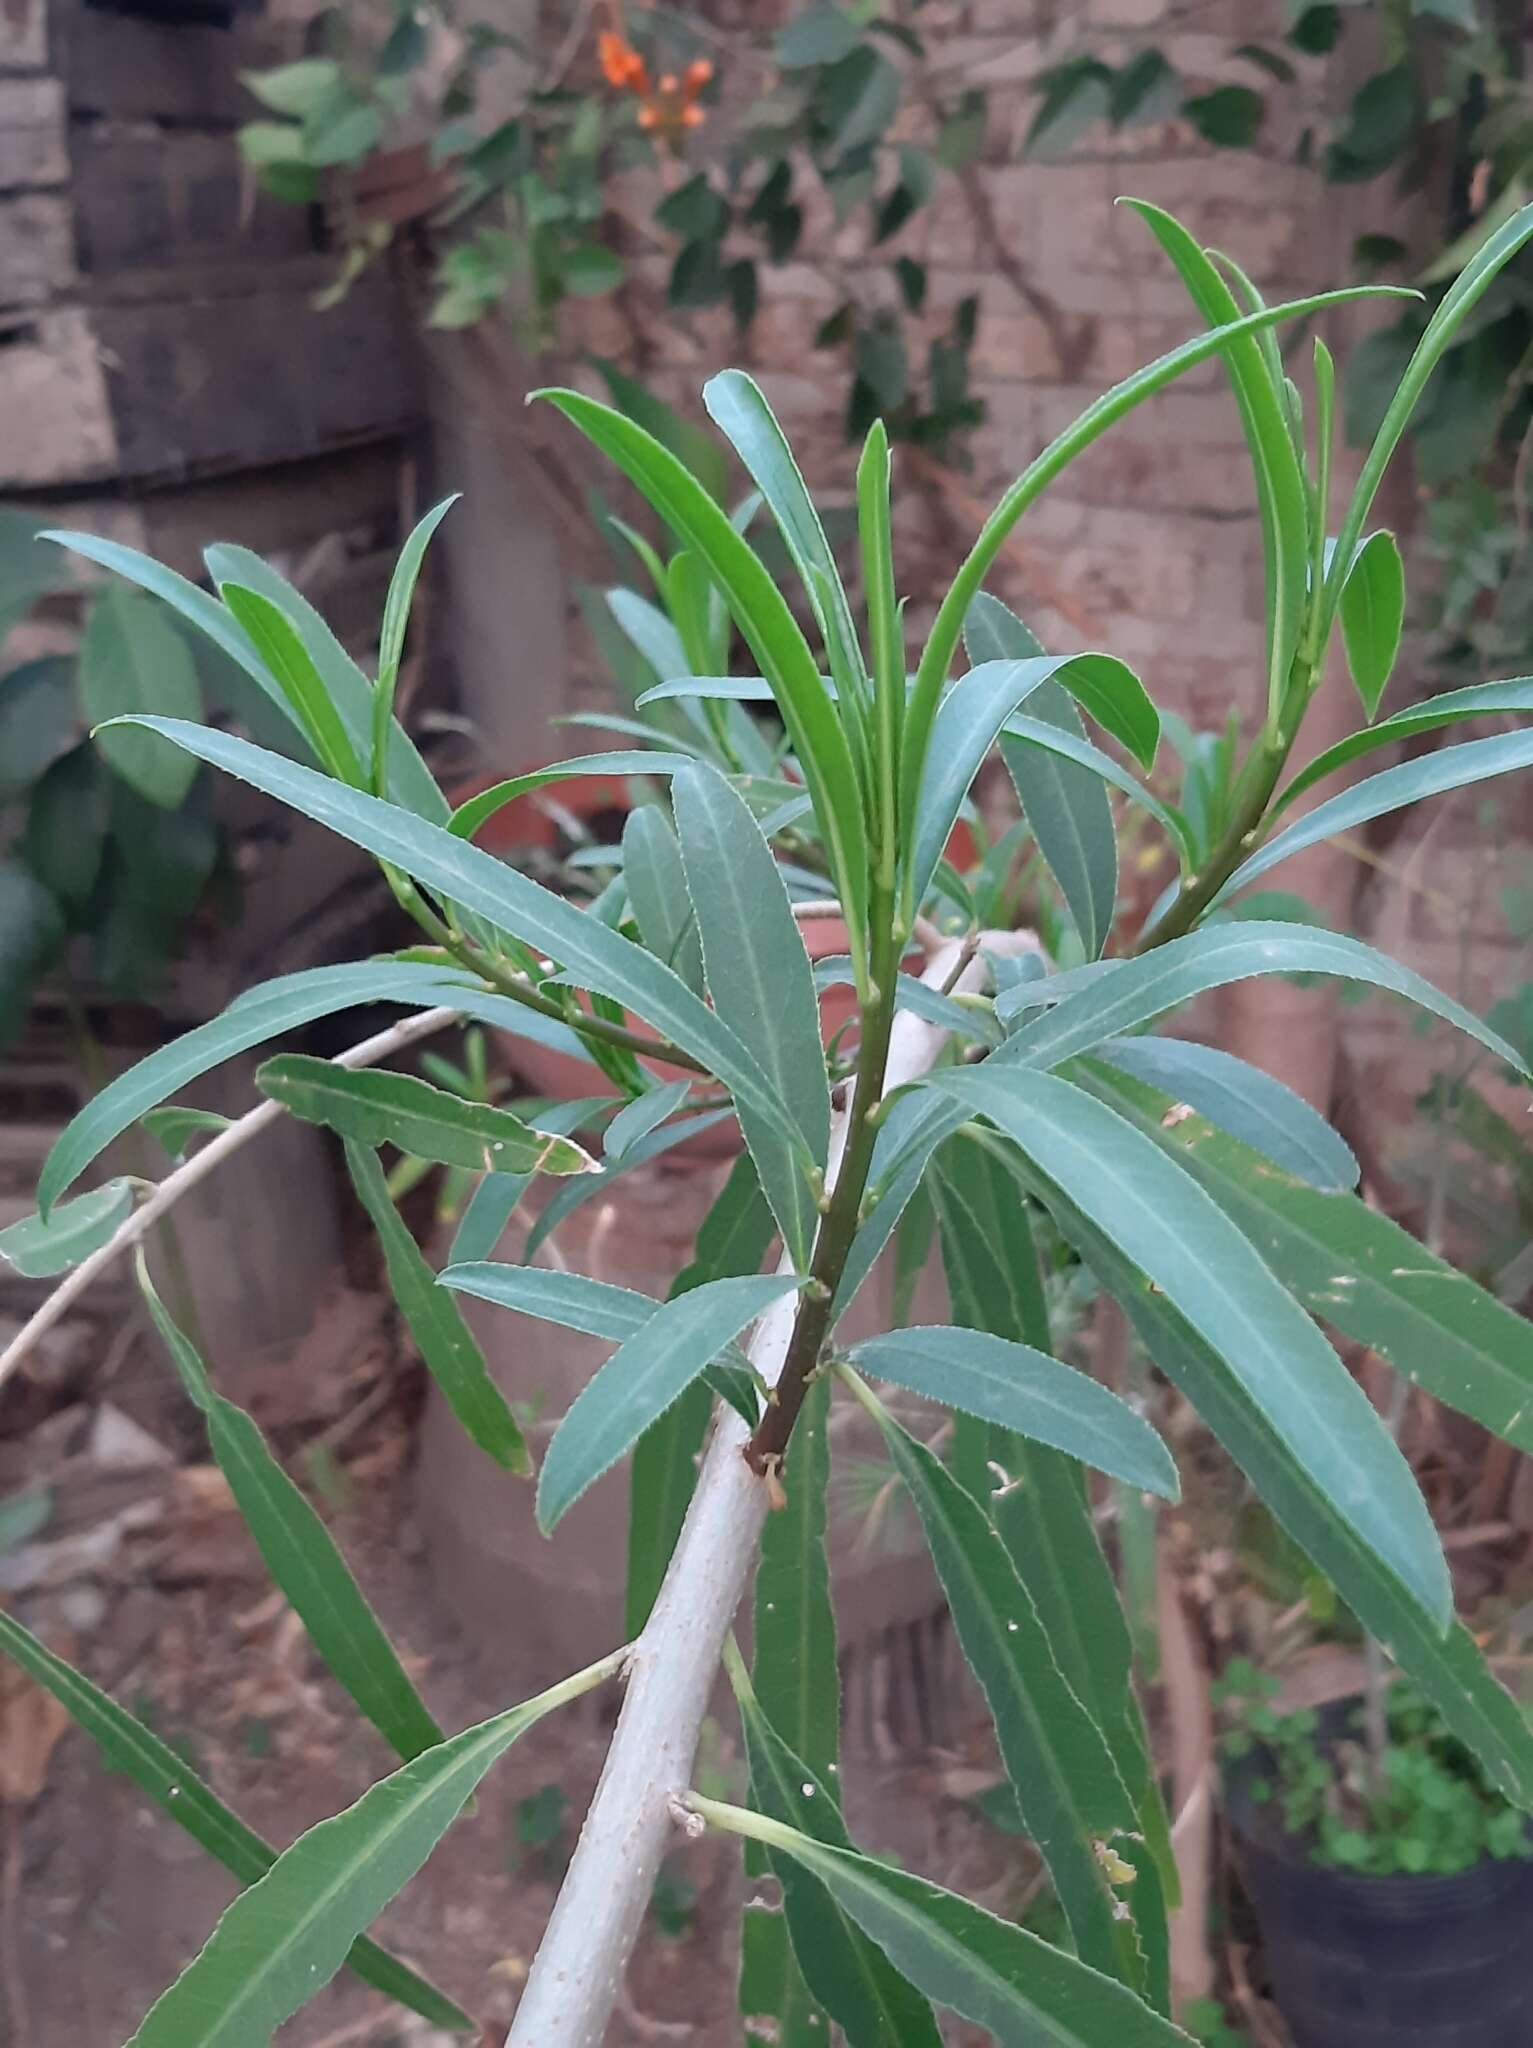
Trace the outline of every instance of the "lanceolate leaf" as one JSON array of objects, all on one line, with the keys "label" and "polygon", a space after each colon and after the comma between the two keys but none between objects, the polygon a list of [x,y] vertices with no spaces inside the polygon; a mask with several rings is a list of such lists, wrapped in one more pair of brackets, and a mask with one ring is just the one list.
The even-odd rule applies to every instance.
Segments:
[{"label": "lanceolate leaf", "polygon": [[760,1841],[776,1853],[792,1857],[819,1880],[906,1979],[933,2000],[984,2029],[1005,2048],[1171,2048],[1186,2048],[1187,2036],[1148,2007],[1126,1987],[1021,1928],[928,1881],[815,1839],[775,1820],[693,1795],[688,1803],[711,1823]]},{"label": "lanceolate leaf", "polygon": [[536,1721],[612,1673],[624,1652],[548,1691],[437,1746],[372,1787],[348,1809],[304,1833],[224,1914],[200,1954],[152,2008],[128,2048],[265,2048],[275,2030],[333,1977],[354,1940],[420,1868],[492,1764]]},{"label": "lanceolate leaf", "polygon": [[[1116,902],[1118,867],[1116,836],[1109,799],[1102,781],[1090,768],[1074,763],[1050,748],[1002,732],[1001,752],[1035,843],[1061,889],[1087,959],[1099,957],[1110,933]],[[1057,726],[1064,735],[1085,742],[1079,719],[1060,685],[1050,682],[1034,695],[1029,711],[1033,723]]]},{"label": "lanceolate leaf", "polygon": [[1243,1144],[1194,1118],[1166,1125],[1163,1098],[1092,1065],[1084,1069],[1086,1083],[1178,1159],[1254,1244],[1270,1268],[1315,1315],[1371,1349],[1438,1399],[1460,1409],[1526,1451],[1533,1451],[1533,1324],[1435,1255],[1389,1218],[1350,1192],[1323,1193],[1273,1168]]},{"label": "lanceolate leaf", "polygon": [[[1013,716],[1002,729],[1000,746],[1004,757],[1010,741],[1017,740],[1089,770],[1097,779],[1116,789],[1156,821],[1186,863],[1190,864],[1196,856],[1184,817],[1161,803],[1153,793],[1108,755],[1071,731],[1033,715],[1031,711]],[[1042,697],[1049,702],[1047,687]]]},{"label": "lanceolate leaf", "polygon": [[1007,1015],[1059,998],[1047,1017],[1014,1036],[991,1060],[1006,1066],[1049,1068],[1141,1025],[1195,995],[1236,980],[1272,973],[1320,972],[1368,983],[1405,997],[1465,1031],[1518,1070],[1523,1067],[1517,1052],[1478,1018],[1418,976],[1369,947],[1342,934],[1280,922],[1252,921],[1211,925],[1131,959],[1093,965],[1007,990],[997,1001],[998,1014]]},{"label": "lanceolate leaf", "polygon": [[461,1425],[476,1444],[510,1472],[526,1474],[532,1465],[522,1434],[455,1303],[436,1283],[436,1277],[393,1205],[376,1153],[348,1139],[344,1146],[351,1178],[379,1236],[394,1297],[428,1368]]},{"label": "lanceolate leaf", "polygon": [[626,821],[622,838],[624,880],[639,933],[649,951],[676,971],[691,991],[701,996],[704,989],[702,953],[696,917],[675,832],[658,805],[643,805],[633,811]]},{"label": "lanceolate leaf", "polygon": [[394,1650],[321,1519],[276,1462],[251,1416],[217,1393],[194,1346],[170,1317],[152,1286],[140,1256],[139,1280],[147,1305],[190,1398],[203,1413],[213,1454],[246,1525],[277,1585],[301,1619],[323,1661],[363,1713],[406,1762],[443,1739],[442,1733],[405,1673]]},{"label": "lanceolate leaf", "polygon": [[1302,768],[1281,792],[1271,810],[1276,813],[1317,782],[1364,753],[1466,719],[1509,712],[1533,712],[1533,678],[1524,677],[1447,692],[1413,705],[1370,727],[1363,728],[1320,753]]},{"label": "lanceolate leaf", "polygon": [[[449,1266],[488,1260],[496,1250],[516,1208],[535,1177],[529,1173],[514,1174],[497,1172],[484,1175],[465,1209],[449,1253]],[[542,1129],[562,1135],[570,1134],[609,1106],[604,1098],[584,1098],[552,1105],[538,1112]]]},{"label": "lanceolate leaf", "polygon": [[830,1378],[822,1374],[812,1385],[794,1429],[784,1477],[788,1505],[768,1516],[755,1582],[754,1657],[756,1696],[775,1730],[833,1790],[839,1754],[840,1689],[837,1662],[837,1640],[826,1555],[826,1498],[831,1464],[828,1433]]},{"label": "lanceolate leaf", "polygon": [[638,1332],[619,1347],[577,1397],[550,1441],[539,1479],[537,1509],[539,1525],[547,1532],[594,1481],[609,1469],[739,1332],[779,1297],[801,1284],[793,1276],[762,1276],[715,1281],[661,1305]]},{"label": "lanceolate leaf", "polygon": [[683,1080],[651,1087],[628,1103],[612,1120],[605,1133],[604,1154],[609,1160],[616,1161],[634,1144],[646,1136],[686,1103],[691,1092],[690,1082]]},{"label": "lanceolate leaf", "polygon": [[440,1284],[450,1290],[600,1338],[622,1344],[646,1325],[661,1306],[655,1299],[631,1289],[574,1272],[489,1261],[484,1263],[448,1266],[440,1276]]},{"label": "lanceolate leaf", "polygon": [[287,699],[304,734],[330,774],[357,786],[362,780],[361,764],[339,713],[297,629],[270,600],[233,582],[221,587],[225,603],[241,625]]},{"label": "lanceolate leaf", "polygon": [[1388,681],[1399,648],[1405,610],[1405,580],[1402,560],[1393,534],[1383,529],[1368,536],[1358,551],[1342,587],[1340,605],[1342,631],[1350,671],[1367,716],[1372,719]]},{"label": "lanceolate leaf", "polygon": [[1032,1346],[971,1328],[918,1326],[863,1340],[849,1349],[848,1357],[860,1370],[1069,1454],[1129,1483],[1174,1501],[1180,1495],[1175,1465],[1157,1433],[1106,1387]]},{"label": "lanceolate leaf", "polygon": [[487,918],[558,961],[589,988],[626,1005],[706,1065],[741,1101],[793,1134],[791,1118],[735,1036],[672,971],[604,925],[485,852],[461,842],[441,828],[229,735],[162,719],[151,726],[205,760],[263,790],[403,870],[439,894]]},{"label": "lanceolate leaf", "polygon": [[679,461],[648,434],[621,415],[574,392],[545,393],[573,423],[618,464],[680,536],[706,564],[773,691],[815,803],[816,817],[836,888],[848,916],[851,949],[864,975],[868,877],[862,796],[847,739],[801,632],[767,571],[724,514]]},{"label": "lanceolate leaf", "polygon": [[[927,2000],[911,1988],[814,1875],[791,1858],[767,1848],[766,1855],[783,1888],[785,1918],[794,1953],[808,1987],[853,2048],[940,2048],[940,2036]],[[851,1852],[852,1842],[841,1818],[832,1779],[812,1766],[787,1742],[746,1679],[743,1665],[731,1646],[726,1658],[741,1716],[754,1805],[762,1813],[832,1847]],[[758,1646],[758,1663],[765,1673],[768,1662]]]},{"label": "lanceolate leaf", "polygon": [[1323,802],[1260,847],[1230,877],[1215,901],[1223,901],[1297,851],[1430,796],[1533,765],[1533,731],[1525,729],[1453,745],[1389,768]]},{"label": "lanceolate leaf", "polygon": [[510,1173],[579,1174],[598,1170],[595,1159],[571,1139],[533,1129],[504,1109],[466,1099],[412,1075],[380,1069],[344,1069],[330,1061],[299,1054],[280,1054],[264,1063],[255,1077],[262,1092],[302,1119],[327,1126],[367,1147],[388,1144],[421,1158],[470,1169]]},{"label": "lanceolate leaf", "polygon": [[1101,1058],[1196,1110],[1214,1124],[1321,1192],[1339,1193],[1356,1186],[1361,1169],[1349,1146],[1304,1099],[1263,1071],[1223,1051],[1185,1040],[1165,1037],[1116,1038],[1098,1049]]},{"label": "lanceolate leaf", "polygon": [[603,752],[572,758],[495,784],[460,803],[449,821],[449,830],[456,836],[471,840],[489,818],[517,798],[565,780],[587,776],[666,776],[683,767],[691,756],[673,752],[629,749]]},{"label": "lanceolate leaf", "polygon": [[[14,1618],[0,1610],[0,1649],[64,1706],[79,1727],[90,1736],[111,1768],[121,1772],[244,1885],[253,1884],[271,1868],[278,1852],[234,1815],[187,1765],[183,1757],[29,1633]],[[364,1937],[357,1938],[345,1956],[346,1963],[360,1978],[442,2028],[473,2034],[478,2025],[432,1985]]]},{"label": "lanceolate leaf", "polygon": [[63,1130],[46,1159],[38,1186],[39,1209],[45,1213],[118,1135],[186,1084],[242,1051],[325,1016],[362,1004],[394,1003],[423,1009],[447,1004],[555,1049],[586,1057],[578,1039],[564,1027],[441,967],[416,962],[377,960],[304,970],[249,989],[214,1020],[182,1034],[144,1058],[90,1099]]},{"label": "lanceolate leaf", "polygon": [[417,523],[406,540],[389,582],[381,624],[377,681],[374,690],[370,755],[370,781],[376,795],[388,796],[388,750],[394,700],[415,588],[429,543],[442,520],[458,499],[455,493],[431,508]]},{"label": "lanceolate leaf", "polygon": [[[629,1535],[625,1635],[634,1639],[648,1620],[695,1486],[697,1461],[712,1404],[708,1391],[701,1383],[685,1392],[638,1440],[630,1467]],[[677,1296],[710,1280],[758,1273],[775,1227],[748,1154],[741,1152],[698,1232],[692,1262],[677,1278],[670,1291]]]},{"label": "lanceolate leaf", "polygon": [[1513,1803],[1533,1809],[1533,1738],[1522,1709],[1491,1674],[1468,1631],[1455,1621],[1446,1634],[1400,1591],[1400,1585],[1272,1428],[1234,1375],[1112,1242],[1057,1191],[1034,1182],[1056,1219],[1097,1275],[1124,1306],[1156,1364],[1177,1384],[1221,1440],[1289,1534],[1306,1550],[1370,1634],[1436,1704],[1455,1733],[1482,1761],[1493,1780]]},{"label": "lanceolate leaf", "polygon": [[1071,1203],[1112,1239],[1219,1355],[1290,1453],[1330,1495],[1362,1539],[1440,1630],[1451,1616],[1451,1589],[1436,1534],[1408,1467],[1362,1391],[1304,1311],[1281,1286],[1251,1244],[1192,1178],[1131,1124],[1067,1081],[1041,1074],[978,1069],[934,1076],[930,1086],[996,1123],[1040,1172],[1064,1189]]},{"label": "lanceolate leaf", "polygon": [[1134,1833],[1135,1812],[1101,1732],[1063,1679],[1025,1583],[1017,1577],[982,1508],[927,1449],[900,1428],[860,1381],[850,1375],[852,1385],[879,1423],[893,1461],[917,1509],[964,1655],[984,1691],[1024,1824],[1047,1864],[1082,1960],[1097,1969],[1132,1980],[1140,1967],[1131,1921],[1119,1918],[1098,1845]]},{"label": "lanceolate leaf", "polygon": [[819,1217],[814,1194],[801,1165],[801,1150],[823,1170],[829,1131],[829,1093],[814,983],[805,945],[774,857],[745,803],[715,771],[700,765],[682,770],[673,783],[673,802],[691,902],[695,907],[708,985],[716,1009],[767,1077],[797,1124],[802,1150],[787,1147],[776,1130],[742,1107],[741,1122],[765,1192],[796,1264],[806,1266]]},{"label": "lanceolate leaf", "polygon": [[0,1231],[0,1273],[6,1268],[26,1279],[46,1278],[69,1270],[110,1239],[133,1210],[133,1184],[120,1177],[72,1201],[55,1206],[47,1220],[34,1213]]}]

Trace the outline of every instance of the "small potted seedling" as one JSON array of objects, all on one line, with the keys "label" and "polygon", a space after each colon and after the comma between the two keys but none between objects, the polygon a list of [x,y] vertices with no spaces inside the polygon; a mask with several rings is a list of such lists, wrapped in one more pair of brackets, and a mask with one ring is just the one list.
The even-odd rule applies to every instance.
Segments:
[{"label": "small potted seedling", "polygon": [[1226,1799],[1241,1872],[1260,1925],[1276,1998],[1298,2048],[1406,2048],[1505,2048],[1533,2040],[1533,1957],[1527,1937],[1533,1910],[1533,1840],[1525,1815],[1510,1805],[1429,1699],[1405,1680],[1386,1681],[1376,1693],[1280,1713],[1277,1681],[1238,1659],[1227,1668],[1217,1692],[1230,1725],[1222,1743]]}]

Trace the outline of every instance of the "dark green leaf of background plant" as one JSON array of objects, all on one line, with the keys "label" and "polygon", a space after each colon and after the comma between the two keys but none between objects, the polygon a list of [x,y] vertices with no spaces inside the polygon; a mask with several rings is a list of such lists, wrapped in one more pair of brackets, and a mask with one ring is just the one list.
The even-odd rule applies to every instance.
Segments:
[{"label": "dark green leaf of background plant", "polygon": [[[79,688],[87,717],[93,726],[130,714],[153,713],[194,721],[202,716],[202,696],[195,668],[185,643],[148,599],[117,589],[103,590],[92,605],[79,653]],[[96,742],[110,767],[144,798],[164,808],[174,808],[184,799],[195,774],[195,766],[160,739],[133,729],[116,728],[98,736]]]}]

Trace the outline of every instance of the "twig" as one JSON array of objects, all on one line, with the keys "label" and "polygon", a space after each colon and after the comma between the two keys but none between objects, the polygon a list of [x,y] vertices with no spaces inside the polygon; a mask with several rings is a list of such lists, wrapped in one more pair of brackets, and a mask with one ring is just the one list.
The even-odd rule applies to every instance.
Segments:
[{"label": "twig", "polygon": [[[59,1284],[0,1355],[0,1387],[19,1366],[40,1338],[112,1263],[139,1242],[178,1201],[226,1159],[286,1113],[281,1103],[268,1099],[236,1121],[157,1185],[154,1193],[128,1217],[111,1238],[74,1268]],[[444,1006],[411,1016],[338,1055],[333,1064],[347,1068],[368,1067],[456,1022],[459,1012]]]},{"label": "twig", "polygon": [[[507,2039],[507,2048],[585,2048],[603,2038],[670,1833],[673,1808],[690,1783],[693,1758],[729,1627],[744,1590],[768,1507],[768,1490],[742,1456],[752,1430],[731,1408],[718,1420],[683,1527],[652,1614],[631,1655],[626,1697],[590,1808]],[[917,1078],[934,1064],[948,1034],[903,1010],[893,1024],[885,1083],[888,1092]],[[787,1295],[763,1316],[749,1345],[750,1363],[769,1385],[776,1382],[793,1338],[798,1302]],[[849,1112],[840,1107],[833,1114],[826,1182],[833,1189],[849,1133]],[[933,959],[923,979],[938,987],[950,970],[956,946]],[[992,949],[1007,951],[1019,934],[989,934]],[[983,984],[984,963],[975,961],[969,971],[976,990]]]}]

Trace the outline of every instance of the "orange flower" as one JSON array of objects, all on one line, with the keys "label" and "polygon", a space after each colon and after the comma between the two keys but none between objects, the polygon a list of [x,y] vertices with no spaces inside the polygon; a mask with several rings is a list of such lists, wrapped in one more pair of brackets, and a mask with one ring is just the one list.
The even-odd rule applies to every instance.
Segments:
[{"label": "orange flower", "polygon": [[620,33],[604,29],[598,36],[598,53],[600,65],[607,82],[616,89],[629,90],[647,97],[651,91],[645,62]]}]

